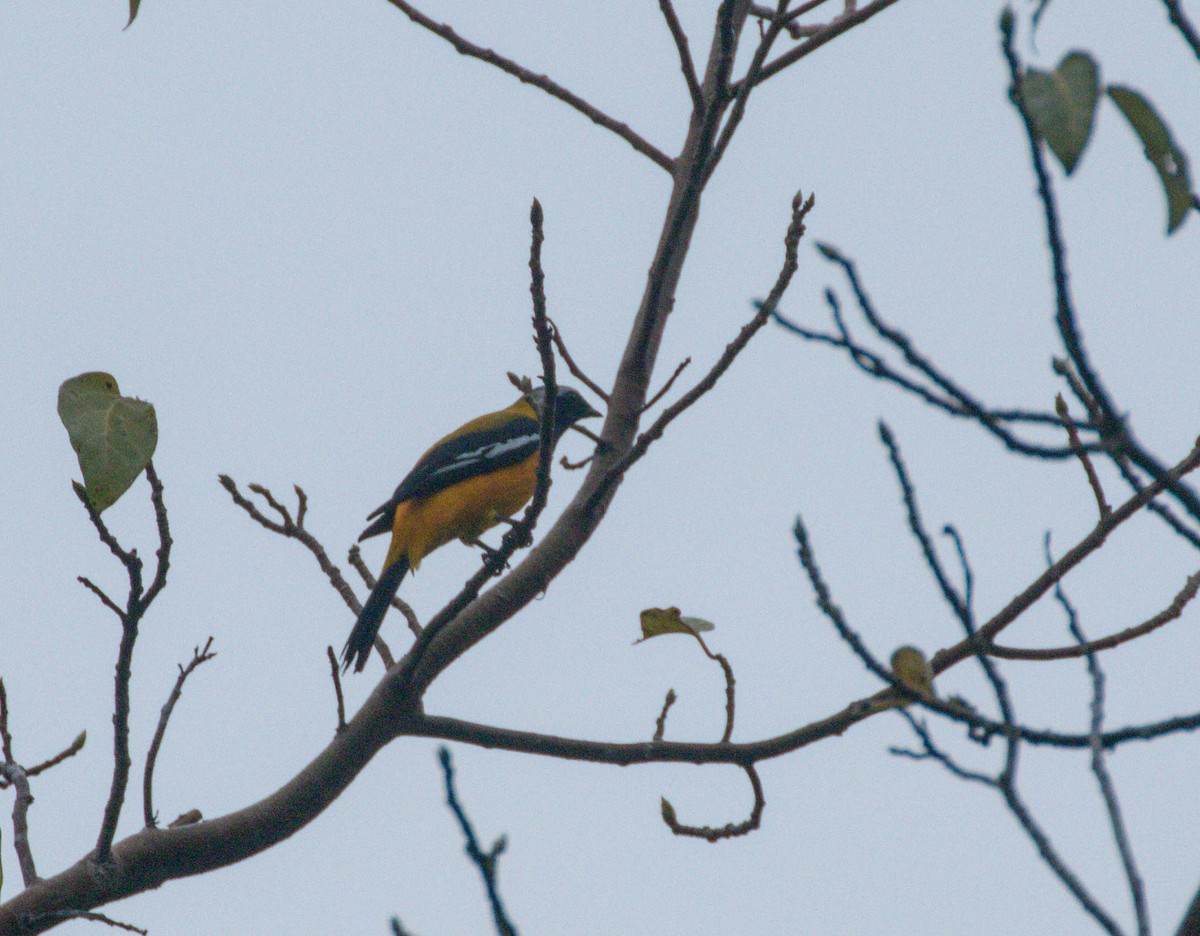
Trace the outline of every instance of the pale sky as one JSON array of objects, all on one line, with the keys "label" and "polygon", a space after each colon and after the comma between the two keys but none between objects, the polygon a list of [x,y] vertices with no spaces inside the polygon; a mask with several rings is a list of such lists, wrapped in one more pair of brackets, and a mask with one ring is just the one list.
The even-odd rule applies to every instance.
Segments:
[{"label": "pale sky", "polygon": [[[111,705],[118,627],[76,575],[123,593],[123,577],[69,489],[79,470],[54,407],[61,380],[100,369],[158,409],[158,454],[175,543],[169,585],[145,622],[133,666],[133,780],[118,836],[139,829],[142,759],[177,668],[211,634],[218,656],[192,676],[166,736],[154,787],[162,821],[194,808],[213,818],[270,794],[329,743],[336,719],[325,646],[340,647],[354,620],[302,547],[263,531],[230,503],[216,475],[309,494],[309,527],[346,573],[345,549],[428,444],[470,417],[512,402],[506,371],[537,373],[528,323],[528,205],[543,203],[548,303],[578,362],[603,385],[612,381],[670,191],[666,172],[559,102],[449,48],[382,1],[310,6],[147,1],[128,32],[123,4],[26,4],[9,11],[1,40],[0,347],[3,357],[0,657],[17,757],[32,765],[89,730],[82,754],[34,781],[29,831],[41,875],[60,872],[93,847],[112,768]],[[1078,465],[1021,462],[982,434],[872,383],[840,357],[767,327],[719,385],[628,476],[599,531],[546,595],[451,668],[428,693],[427,710],[505,726],[604,740],[649,740],[667,688],[678,692],[666,738],[716,741],[724,723],[721,672],[681,637],[633,646],[642,607],[674,605],[717,623],[709,645],[729,658],[738,679],[737,741],[767,737],[833,713],[879,687],[821,617],[795,557],[792,522],[803,513],[837,602],[880,657],[907,642],[931,652],[961,637],[911,541],[876,423],[886,418],[904,451],[930,529],[956,523],[974,564],[978,610],[985,619],[1040,572],[1045,531],[1061,553],[1089,530],[1096,510]],[[707,369],[776,278],[793,192],[817,193],[799,269],[782,310],[814,327],[828,321],[821,292],[833,285],[855,321],[843,280],[813,247],[826,240],[854,258],[883,315],[989,403],[1049,409],[1056,390],[1049,263],[1020,124],[1008,104],[993,3],[905,0],[762,87],[709,189],[654,384],[690,355],[682,387]],[[1041,863],[996,794],[886,751],[913,739],[897,715],[760,766],[767,804],[760,831],[716,845],[671,836],[658,815],[665,795],[685,823],[721,825],[746,818],[751,792],[737,768],[659,766],[618,769],[453,746],[461,798],[485,843],[506,832],[500,887],[517,929],[532,934],[1086,934],[1097,930]],[[418,936],[489,933],[487,900],[444,799],[435,743],[402,739],[384,750],[330,809],[287,842],[241,864],[103,908],[154,933],[385,934],[393,912]],[[1105,105],[1076,178],[1056,174],[1080,319],[1089,349],[1141,438],[1174,463],[1200,432],[1194,350],[1200,340],[1200,218],[1166,240],[1164,199],[1127,126]],[[603,3],[425,3],[429,15],[571,88],[673,155],[681,145],[690,104],[657,3]],[[1143,89],[1200,166],[1199,67],[1156,3],[1054,2],[1026,59],[1049,68],[1072,47],[1093,51],[1107,80]],[[1122,748],[1111,760],[1157,930],[1171,932],[1200,881],[1200,827],[1188,820],[1199,792],[1196,737]],[[1091,637],[1122,629],[1162,609],[1200,562],[1150,518],[1138,518],[1065,582]],[[1132,913],[1085,754],[1025,750],[1022,789],[1066,859],[1124,926]],[[1112,726],[1195,711],[1196,608],[1161,633],[1106,657]],[[1007,666],[1020,719],[1075,732],[1087,727],[1089,684],[1079,662]],[[400,592],[426,618],[477,568],[476,554],[455,543],[428,559]],[[141,480],[105,517],[124,544],[154,553],[148,486]],[[1062,613],[1043,601],[1008,635],[1013,644],[1066,643]],[[1000,752],[963,743],[961,728],[934,721],[936,736],[978,770],[996,770]],[[715,2],[678,2],[695,54],[707,51]],[[937,687],[991,707],[977,667],[959,665]],[[20,887],[4,794],[2,899]],[[383,672],[376,661],[345,685],[354,708]],[[550,497],[553,515],[580,482],[560,470]],[[393,612],[383,632],[398,653],[408,631]],[[572,433],[561,450],[579,458],[588,444]],[[386,547],[374,539],[364,552],[376,570]]]}]

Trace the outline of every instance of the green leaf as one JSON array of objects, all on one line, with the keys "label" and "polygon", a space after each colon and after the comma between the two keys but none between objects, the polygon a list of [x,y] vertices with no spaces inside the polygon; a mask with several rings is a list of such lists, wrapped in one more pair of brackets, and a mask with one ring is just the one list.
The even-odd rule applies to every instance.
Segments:
[{"label": "green leaf", "polygon": [[1169,130],[1147,99],[1137,91],[1127,87],[1110,85],[1106,90],[1108,95],[1126,118],[1143,145],[1145,155],[1158,174],[1167,199],[1168,215],[1167,234],[1171,234],[1181,225],[1189,209],[1195,204],[1189,176],[1187,158],[1174,142]]},{"label": "green leaf", "polygon": [[1021,93],[1027,113],[1069,176],[1075,168],[1090,136],[1099,92],[1098,68],[1091,57],[1084,52],[1074,51],[1065,56],[1053,72],[1044,72],[1034,69],[1027,70],[1021,80]]},{"label": "green leaf", "polygon": [[156,448],[157,428],[154,406],[146,402],[121,396],[115,378],[106,373],[92,371],[67,380],[59,388],[58,411],[79,461],[89,502],[97,512],[102,512],[118,500],[148,464]]}]

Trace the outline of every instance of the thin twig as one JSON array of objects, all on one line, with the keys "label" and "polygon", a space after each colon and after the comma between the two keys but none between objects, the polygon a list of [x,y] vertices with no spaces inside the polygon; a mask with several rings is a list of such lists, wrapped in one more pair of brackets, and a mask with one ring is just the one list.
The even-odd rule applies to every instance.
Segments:
[{"label": "thin twig", "polygon": [[332,678],[335,692],[337,709],[337,725],[334,733],[341,733],[346,727],[343,691],[340,681],[338,659],[331,645],[326,647],[331,667]]},{"label": "thin twig", "polygon": [[458,35],[449,25],[437,23],[404,0],[387,0],[415,23],[449,42],[458,53],[481,60],[515,77],[522,82],[537,87],[575,109],[600,126],[614,133],[669,173],[674,171],[674,161],[626,125],[615,120],[586,101],[544,75],[537,74],[498,54],[494,51],[474,44]]},{"label": "thin twig", "polygon": [[173,543],[169,528],[168,516],[163,497],[163,486],[154,468],[153,461],[148,461],[145,471],[151,490],[151,500],[154,510],[159,541],[159,545],[156,551],[156,571],[150,585],[139,602],[142,613],[148,608],[165,586],[170,562],[170,554]]},{"label": "thin twig", "polygon": [[750,781],[754,797],[751,813],[747,819],[739,823],[731,823],[719,828],[706,826],[691,826],[680,823],[677,819],[674,807],[665,797],[661,799],[661,813],[664,822],[674,835],[701,838],[711,843],[726,839],[745,835],[759,827],[765,803],[762,786],[755,767],[751,765],[743,765],[743,769]]},{"label": "thin twig", "polygon": [[[1102,546],[1109,534],[1167,488],[1164,482],[1156,481],[1115,509],[1090,532],[1023,591],[1015,597],[980,628],[976,638],[964,641],[938,652],[930,662],[936,674],[965,658],[987,648],[994,638],[1085,558]],[[1200,465],[1200,439],[1197,444],[1181,462],[1168,472],[1169,478],[1177,480]]]},{"label": "thin twig", "polygon": [[[368,590],[373,590],[376,584],[376,579],[370,571],[362,557],[360,548],[358,544],[352,544],[348,552],[348,562],[359,574]],[[400,611],[405,618],[411,632],[416,636],[420,634],[422,629],[419,619],[411,606],[396,594],[391,600],[391,606]],[[394,662],[388,646],[377,636],[375,646],[385,665],[385,669],[390,669]]]},{"label": "thin twig", "polygon": [[[754,84],[761,84],[844,33],[854,28],[894,4],[898,0],[876,0],[849,16],[838,18],[819,33],[797,47],[782,54],[773,61],[762,68],[754,79]],[[742,82],[737,82],[730,88],[734,93],[738,92]]]},{"label": "thin twig", "polygon": [[700,112],[704,106],[703,97],[690,51],[687,37],[676,15],[671,0],[659,0],[660,9],[670,31],[679,55],[681,68],[692,102],[694,112]]},{"label": "thin twig", "polygon": [[73,488],[89,517],[102,543],[108,547],[126,569],[131,583],[131,594],[141,594],[141,574],[142,564],[137,555],[136,549],[127,551],[123,549],[109,530],[100,515],[94,508],[87,496],[85,487],[73,481]]},{"label": "thin twig", "polygon": [[726,686],[726,723],[720,743],[724,744],[730,742],[735,720],[735,680],[731,665],[723,654],[712,652],[708,647],[699,633],[691,631],[704,653],[711,659],[718,663],[723,672]]},{"label": "thin twig", "polygon": [[1184,14],[1180,0],[1162,0],[1167,11],[1170,22],[1176,27],[1195,55],[1200,60],[1200,33]]},{"label": "thin twig", "polygon": [[644,405],[642,411],[645,412],[654,406],[660,399],[667,394],[680,374],[689,366],[692,360],[690,355],[680,363],[670,377],[659,391],[650,398]]},{"label": "thin twig", "polygon": [[781,271],[766,300],[759,304],[756,314],[741,330],[704,377],[659,415],[649,428],[642,432],[626,454],[614,464],[606,476],[592,491],[591,503],[599,503],[608,492],[646,452],[652,443],[662,436],[669,424],[690,407],[713,387],[775,310],[798,266],[797,251],[799,241],[805,231],[804,220],[815,202],[812,195],[805,201],[799,191],[792,203],[792,219],[785,237],[785,257]]},{"label": "thin twig", "polygon": [[1096,500],[1101,521],[1111,514],[1111,508],[1106,499],[1100,480],[1088,454],[1084,449],[1075,422],[1071,417],[1065,399],[1058,393],[1055,403],[1056,413],[1062,420],[1067,432],[1071,448],[1082,465],[1090,487]]},{"label": "thin twig", "polygon": [[1116,647],[1145,635],[1178,618],[1200,589],[1200,571],[1187,578],[1186,583],[1166,608],[1142,623],[1106,637],[1078,644],[1054,648],[1023,648],[1009,647],[992,644],[986,649],[989,656],[1005,659],[1033,661],[1049,661],[1083,657]]},{"label": "thin twig", "polygon": [[0,678],[0,753],[3,757],[5,763],[15,763],[12,747],[12,740],[8,724],[8,709],[6,692],[2,678]]},{"label": "thin twig", "polygon": [[964,598],[953,585],[942,566],[931,538],[926,531],[917,504],[915,491],[911,482],[898,445],[886,423],[879,421],[878,428],[880,437],[885,446],[901,487],[902,497],[911,531],[921,548],[926,564],[938,585],[946,602],[957,617],[964,622],[969,618],[969,612]]},{"label": "thin twig", "polygon": [[487,853],[480,848],[473,826],[459,803],[454,786],[454,771],[450,750],[444,746],[439,749],[439,758],[444,774],[447,803],[458,821],[466,840],[466,852],[478,869],[483,879],[492,911],[494,924],[500,936],[516,936],[516,930],[508,918],[499,893],[497,878],[499,857],[506,848],[506,836],[501,836]]},{"label": "thin twig", "polygon": [[265,528],[282,536],[297,540],[311,553],[335,590],[354,614],[361,613],[361,605],[338,567],[331,562],[324,547],[303,525],[307,509],[307,495],[300,486],[294,485],[297,501],[297,517],[293,519],[290,511],[274,497],[271,491],[263,485],[253,484],[248,485],[250,491],[262,497],[281,519],[277,522],[265,516],[256,505],[241,494],[236,484],[228,475],[220,474],[217,479],[237,506],[241,507],[249,516]]},{"label": "thin twig", "polygon": [[103,914],[91,911],[71,910],[62,910],[39,915],[29,920],[30,924],[35,924],[44,921],[55,921],[82,920],[92,922],[98,922],[119,929],[148,936],[149,930],[116,920]]},{"label": "thin twig", "polygon": [[778,0],[777,10],[769,17],[768,26],[756,47],[746,73],[735,90],[731,89],[733,104],[705,168],[706,178],[711,177],[735,134],[745,113],[749,98],[771,48],[785,27],[784,14],[789,0]]},{"label": "thin twig", "polygon": [[[1006,427],[1005,423],[1058,424],[1058,420],[1050,414],[1021,410],[1001,410],[985,407],[939,371],[938,378],[954,385],[954,397],[943,396],[898,371],[877,354],[852,340],[845,331],[836,296],[828,289],[825,294],[826,301],[831,307],[840,335],[834,335],[809,329],[777,312],[772,318],[777,325],[806,341],[844,350],[855,367],[872,378],[894,385],[951,416],[975,421],[998,439],[1011,451],[1040,458],[1057,459],[1072,457],[1068,447],[1047,446],[1021,439]],[[960,398],[970,400],[970,404],[960,402]]]},{"label": "thin twig", "polygon": [[428,621],[406,656],[407,667],[404,679],[410,678],[430,645],[444,627],[456,618],[479,594],[483,586],[490,578],[502,574],[509,560],[517,550],[531,543],[533,531],[547,501],[553,452],[553,424],[557,389],[552,328],[547,318],[544,288],[544,274],[541,264],[541,246],[544,238],[542,208],[535,198],[530,213],[531,228],[530,271],[534,337],[542,366],[543,410],[539,419],[539,450],[534,493],[521,519],[512,523],[501,539],[501,545],[486,555],[482,566],[464,585],[456,596]]},{"label": "thin twig", "polygon": [[87,731],[80,732],[67,748],[43,762],[26,770],[26,775],[30,777],[35,776],[54,767],[77,754],[84,748],[87,738]]},{"label": "thin twig", "polygon": [[[1149,923],[1145,899],[1144,886],[1137,868],[1114,785],[1105,762],[1105,752],[1102,740],[1103,732],[1105,677],[1094,652],[1085,649],[1088,672],[1092,682],[1091,721],[1089,729],[1092,771],[1095,775],[1108,816],[1109,822],[1130,890],[1139,936],[1149,936]],[[1080,625],[1076,611],[1059,583],[1055,587],[1055,596],[1067,617],[1068,629],[1081,648],[1086,648],[1088,643]],[[1047,534],[1046,547],[1047,563],[1052,562]]]},{"label": "thin twig", "polygon": [[153,807],[152,783],[156,761],[170,717],[176,704],[181,696],[185,681],[196,668],[217,655],[210,650],[214,638],[210,636],[203,647],[194,648],[193,657],[187,666],[179,665],[179,673],[171,693],[161,709],[158,723],[146,757],[143,781],[143,800],[144,820],[147,827],[157,826],[157,822]]},{"label": "thin twig", "polygon": [[119,619],[123,618],[125,613],[106,593],[87,577],[83,576],[77,576],[78,581],[97,596],[103,605],[114,613]]},{"label": "thin twig", "polygon": [[[571,373],[590,390],[607,404],[609,400],[609,394],[586,374],[575,362],[569,351],[559,328],[552,318],[547,317],[554,345]],[[591,435],[594,441],[599,442],[598,437]],[[573,426],[583,432],[581,427]]]},{"label": "thin twig", "polygon": [[665,730],[666,720],[670,709],[677,700],[677,696],[673,688],[667,691],[662,709],[656,721],[656,729],[653,738],[654,741],[662,741]]},{"label": "thin twig", "polygon": [[149,589],[143,591],[142,564],[135,550],[124,551],[107,529],[79,486],[76,490],[102,540],[125,566],[129,580],[129,594],[125,609],[121,616],[122,630],[114,676],[113,747],[114,757],[113,774],[94,853],[94,861],[101,866],[110,863],[112,843],[126,794],[131,763],[129,751],[130,685],[133,654],[141,621],[152,603],[166,585],[172,543],[163,496],[163,486],[151,463],[147,463],[146,472],[151,489],[151,499],[155,514],[159,543],[156,553],[156,570]]},{"label": "thin twig", "polygon": [[15,788],[15,798],[13,811],[14,845],[25,886],[29,887],[39,880],[36,870],[29,839],[27,817],[29,807],[33,802],[26,771],[15,761],[8,721],[8,706],[4,681],[0,678],[0,752],[3,756],[3,761],[0,765],[0,777]]},{"label": "thin twig", "polygon": [[572,471],[577,471],[587,466],[595,457],[594,452],[577,462],[573,462],[564,455],[560,457],[559,463],[565,470]]},{"label": "thin twig", "polygon": [[964,767],[938,747],[926,727],[907,712],[902,710],[904,716],[922,743],[922,752],[892,748],[892,754],[917,760],[934,759],[955,776],[968,781],[980,783],[998,791],[1026,834],[1034,844],[1043,860],[1085,910],[1112,936],[1121,936],[1120,930],[1061,857],[1022,799],[1016,784],[1015,773],[1017,738],[1012,732],[1007,736],[1007,751],[1005,767],[998,776],[992,777]]}]

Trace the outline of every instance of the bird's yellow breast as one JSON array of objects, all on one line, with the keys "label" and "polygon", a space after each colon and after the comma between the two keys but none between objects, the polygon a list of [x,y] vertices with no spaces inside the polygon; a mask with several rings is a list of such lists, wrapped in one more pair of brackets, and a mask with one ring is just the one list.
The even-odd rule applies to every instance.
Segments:
[{"label": "bird's yellow breast", "polygon": [[403,502],[397,506],[393,524],[393,537],[384,568],[403,556],[407,557],[410,568],[415,570],[425,556],[454,539],[473,540],[498,523],[501,518],[515,514],[532,498],[536,485],[537,451],[519,463],[474,477],[425,497]]}]

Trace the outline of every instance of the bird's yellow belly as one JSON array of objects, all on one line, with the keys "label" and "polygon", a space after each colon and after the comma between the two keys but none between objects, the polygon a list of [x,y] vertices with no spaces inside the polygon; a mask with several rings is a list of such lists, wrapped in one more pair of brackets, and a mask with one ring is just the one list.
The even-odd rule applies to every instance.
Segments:
[{"label": "bird's yellow belly", "polygon": [[425,556],[454,539],[473,540],[498,523],[501,518],[513,515],[531,499],[536,485],[536,464],[537,452],[515,465],[469,479],[427,497],[405,502],[397,506],[393,526],[393,538],[385,568],[401,556],[407,556],[409,567],[415,570]]}]

